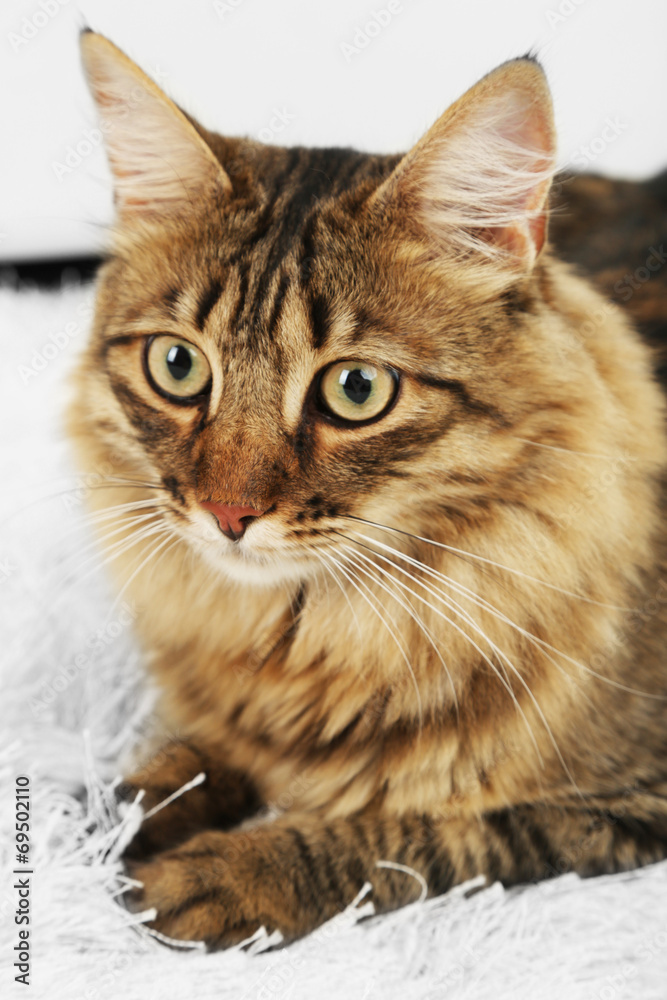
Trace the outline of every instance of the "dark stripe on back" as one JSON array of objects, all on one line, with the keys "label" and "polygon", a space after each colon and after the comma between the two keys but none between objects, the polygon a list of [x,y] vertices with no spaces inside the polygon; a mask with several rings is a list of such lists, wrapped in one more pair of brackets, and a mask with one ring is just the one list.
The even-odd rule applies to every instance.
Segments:
[{"label": "dark stripe on back", "polygon": [[359,154],[349,156],[347,162],[342,163],[335,177],[334,194],[341,195],[354,186],[358,179],[358,175],[362,175],[367,173],[369,165],[372,161],[368,154],[358,153]]},{"label": "dark stripe on back", "polygon": [[279,198],[283,188],[289,187],[288,182],[296,168],[300,164],[302,149],[299,147],[293,147],[289,149],[285,165],[276,175],[272,180],[275,195]]},{"label": "dark stripe on back", "polygon": [[206,322],[212,310],[218,301],[222,292],[222,285],[218,279],[213,279],[210,285],[201,297],[197,310],[195,321],[196,327],[202,332]]}]

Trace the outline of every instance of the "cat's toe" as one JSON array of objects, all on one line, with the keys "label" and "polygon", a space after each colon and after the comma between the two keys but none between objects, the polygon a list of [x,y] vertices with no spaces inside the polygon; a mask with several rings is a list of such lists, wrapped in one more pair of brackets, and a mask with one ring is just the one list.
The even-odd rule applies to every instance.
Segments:
[{"label": "cat's toe", "polygon": [[146,925],[166,935],[179,940],[200,941],[212,950],[241,942],[252,934],[262,922],[258,917],[252,918],[239,890],[231,878],[226,878],[226,866],[217,865],[215,852],[196,850],[173,850],[144,862],[129,860],[125,864],[128,876],[140,884],[126,894],[128,908],[135,912],[154,908],[157,916]]}]

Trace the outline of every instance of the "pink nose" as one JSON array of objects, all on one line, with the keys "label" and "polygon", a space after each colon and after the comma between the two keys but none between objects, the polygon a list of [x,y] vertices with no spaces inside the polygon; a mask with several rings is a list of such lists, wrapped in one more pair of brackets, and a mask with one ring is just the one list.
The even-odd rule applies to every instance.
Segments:
[{"label": "pink nose", "polygon": [[242,536],[251,520],[261,516],[264,512],[250,507],[229,505],[207,501],[199,503],[201,507],[214,514],[218,521],[221,531],[232,540],[238,540]]}]

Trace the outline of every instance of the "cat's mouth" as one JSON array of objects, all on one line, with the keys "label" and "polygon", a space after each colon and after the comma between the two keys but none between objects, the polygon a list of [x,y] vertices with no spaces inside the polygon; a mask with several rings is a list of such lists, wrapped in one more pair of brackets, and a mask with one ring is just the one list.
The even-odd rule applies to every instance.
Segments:
[{"label": "cat's mouth", "polygon": [[312,573],[317,563],[310,550],[290,539],[277,524],[268,519],[256,518],[245,525],[243,532],[223,531],[216,522],[216,518],[203,511],[193,511],[190,520],[190,529],[187,533],[188,541],[208,565],[223,575],[240,582],[266,586],[303,579]]},{"label": "cat's mouth", "polygon": [[238,582],[266,586],[270,586],[290,581],[301,580],[312,572],[311,562],[296,550],[262,549],[250,546],[246,540],[230,543],[224,547],[206,544],[198,548],[207,564],[224,575]]}]

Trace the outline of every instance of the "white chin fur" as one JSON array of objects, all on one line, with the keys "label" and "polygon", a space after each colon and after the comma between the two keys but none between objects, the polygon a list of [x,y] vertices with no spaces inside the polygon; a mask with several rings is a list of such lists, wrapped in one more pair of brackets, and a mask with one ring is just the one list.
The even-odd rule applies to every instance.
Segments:
[{"label": "white chin fur", "polygon": [[240,550],[224,553],[216,546],[202,545],[199,549],[199,553],[212,568],[228,579],[261,587],[270,587],[283,583],[300,581],[310,574],[309,567],[303,562],[277,556],[267,558],[246,553]]}]

